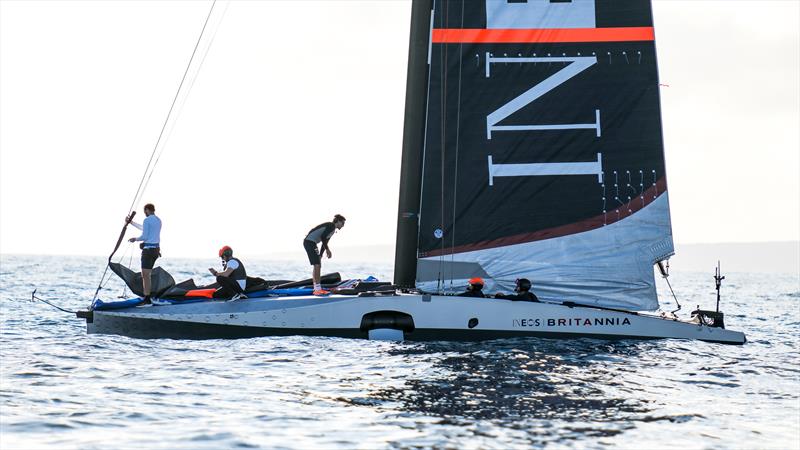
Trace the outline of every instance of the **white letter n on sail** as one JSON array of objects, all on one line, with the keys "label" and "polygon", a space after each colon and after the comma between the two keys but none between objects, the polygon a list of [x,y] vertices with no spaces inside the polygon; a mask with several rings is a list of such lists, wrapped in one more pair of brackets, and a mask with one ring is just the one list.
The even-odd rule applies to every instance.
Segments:
[{"label": "white letter n on sail", "polygon": [[598,62],[596,56],[574,57],[493,57],[487,52],[486,57],[486,78],[490,77],[490,64],[499,62],[508,63],[567,62],[566,66],[557,72],[531,88],[487,116],[487,139],[492,139],[492,131],[534,131],[580,129],[595,129],[598,138],[601,134],[599,109],[595,109],[595,122],[582,124],[517,125],[496,125],[500,122],[519,110]]},{"label": "white letter n on sail", "polygon": [[602,158],[602,154],[598,152],[596,161],[580,162],[552,163],[505,164],[493,164],[492,155],[488,155],[489,187],[494,185],[494,178],[499,177],[563,175],[596,175],[598,178],[598,183],[603,183]]}]

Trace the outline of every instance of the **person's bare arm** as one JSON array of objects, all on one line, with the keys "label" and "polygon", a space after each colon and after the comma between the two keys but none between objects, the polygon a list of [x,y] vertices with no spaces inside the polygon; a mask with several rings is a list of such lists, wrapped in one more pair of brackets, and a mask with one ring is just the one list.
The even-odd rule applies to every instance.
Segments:
[{"label": "person's bare arm", "polygon": [[226,277],[230,275],[233,271],[233,269],[229,268],[221,272],[219,272],[215,269],[213,268],[209,268],[209,271],[212,275],[217,276],[221,276]]}]

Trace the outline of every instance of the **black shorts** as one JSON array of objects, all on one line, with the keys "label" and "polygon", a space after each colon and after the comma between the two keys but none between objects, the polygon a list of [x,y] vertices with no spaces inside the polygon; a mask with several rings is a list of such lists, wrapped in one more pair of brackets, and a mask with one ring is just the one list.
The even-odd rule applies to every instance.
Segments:
[{"label": "black shorts", "polygon": [[153,269],[155,262],[160,256],[160,248],[143,248],[141,255],[141,269]]},{"label": "black shorts", "polygon": [[303,245],[306,251],[309,261],[311,265],[320,265],[321,261],[320,256],[318,252],[316,243],[312,241],[304,239]]}]

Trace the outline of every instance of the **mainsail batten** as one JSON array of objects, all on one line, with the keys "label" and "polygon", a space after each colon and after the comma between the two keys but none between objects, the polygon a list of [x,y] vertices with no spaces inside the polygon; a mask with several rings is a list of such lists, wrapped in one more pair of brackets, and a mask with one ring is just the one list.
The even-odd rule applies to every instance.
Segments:
[{"label": "mainsail batten", "polygon": [[487,277],[489,286],[507,291],[518,277],[532,278],[540,297],[643,310],[657,308],[652,264],[673,253],[663,150],[654,34],[649,0],[530,2],[436,0],[433,11],[433,29],[430,35],[430,74],[427,87],[425,141],[417,252],[417,287],[427,291],[459,290],[470,275]]}]

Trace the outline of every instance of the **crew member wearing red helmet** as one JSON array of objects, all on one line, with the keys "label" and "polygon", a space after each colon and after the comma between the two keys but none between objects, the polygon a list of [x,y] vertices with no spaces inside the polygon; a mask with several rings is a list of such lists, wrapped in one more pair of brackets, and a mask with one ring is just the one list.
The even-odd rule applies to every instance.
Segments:
[{"label": "crew member wearing red helmet", "polygon": [[246,299],[245,292],[247,275],[244,265],[238,258],[234,258],[232,248],[226,245],[221,248],[218,253],[220,258],[222,259],[223,271],[219,272],[213,268],[209,268],[209,272],[216,277],[216,281],[220,286],[214,294],[214,298],[230,298],[231,300]]},{"label": "crew member wearing red helmet", "polygon": [[466,291],[457,296],[485,298],[485,295],[482,290],[484,286],[484,280],[480,277],[474,277],[469,280],[469,283]]}]

